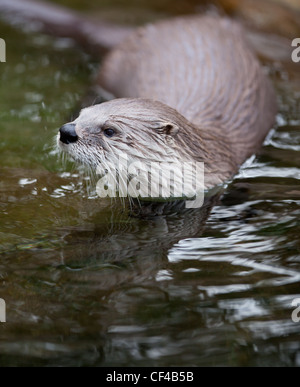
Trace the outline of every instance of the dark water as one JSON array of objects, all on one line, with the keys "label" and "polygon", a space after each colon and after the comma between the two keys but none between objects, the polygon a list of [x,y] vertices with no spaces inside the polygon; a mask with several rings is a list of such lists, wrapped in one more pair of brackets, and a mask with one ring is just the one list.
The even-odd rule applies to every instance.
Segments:
[{"label": "dark water", "polygon": [[216,199],[202,210],[143,219],[129,216],[120,204],[95,198],[86,188],[89,184],[84,173],[71,165],[64,165],[52,150],[54,136],[59,126],[70,119],[80,104],[95,69],[94,61],[69,41],[18,32],[2,23],[0,30],[7,43],[7,64],[0,63],[0,254],[0,295],[7,303],[7,323],[0,324],[0,365],[143,366],[199,365],[266,366],[300,366],[300,323],[292,321],[292,301],[300,296],[300,66],[265,62],[277,89],[280,106],[276,131],[272,131],[259,155],[251,159],[229,185],[221,201]]}]

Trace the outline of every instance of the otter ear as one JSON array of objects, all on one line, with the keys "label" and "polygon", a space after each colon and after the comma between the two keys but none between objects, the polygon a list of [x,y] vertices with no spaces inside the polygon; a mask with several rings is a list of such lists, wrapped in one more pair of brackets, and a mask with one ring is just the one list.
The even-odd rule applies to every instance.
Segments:
[{"label": "otter ear", "polygon": [[178,133],[179,129],[178,126],[172,123],[166,122],[168,123],[163,123],[162,130],[162,131],[165,135],[172,136],[173,136]]}]

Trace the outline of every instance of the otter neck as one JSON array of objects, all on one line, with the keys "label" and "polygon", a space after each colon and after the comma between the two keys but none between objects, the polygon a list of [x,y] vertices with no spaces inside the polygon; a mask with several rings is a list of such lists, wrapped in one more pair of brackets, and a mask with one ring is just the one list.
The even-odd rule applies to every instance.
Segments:
[{"label": "otter neck", "polygon": [[[225,179],[228,179],[232,177],[233,173],[238,167],[238,160],[235,160],[232,144],[228,141],[227,137],[222,135],[222,131],[219,128],[203,126],[198,126],[190,122],[183,117],[186,124],[181,129],[176,138],[176,143],[177,149],[182,159],[183,159],[195,162],[203,162],[205,167],[205,187],[210,188],[216,185],[223,183]],[[216,153],[216,145],[218,150]]]}]

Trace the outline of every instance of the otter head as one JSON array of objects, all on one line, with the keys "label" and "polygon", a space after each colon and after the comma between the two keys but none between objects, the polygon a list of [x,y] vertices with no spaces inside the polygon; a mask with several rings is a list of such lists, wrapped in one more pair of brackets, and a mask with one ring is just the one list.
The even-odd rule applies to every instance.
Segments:
[{"label": "otter head", "polygon": [[129,161],[140,160],[144,162],[172,162],[177,161],[182,150],[177,141],[180,129],[185,119],[175,110],[159,102],[145,99],[133,99],[121,98],[83,109],[76,120],[63,126],[60,130],[58,141],[59,148],[71,156],[74,160],[95,168],[108,162],[113,162],[122,154],[127,154]]},{"label": "otter head", "polygon": [[[127,196],[131,197],[163,199],[190,197],[195,196],[195,190],[193,186],[193,172],[188,170],[184,178],[185,185],[183,190],[183,161],[191,161],[191,154],[184,151],[194,147],[184,146],[182,139],[189,136],[187,132],[192,132],[189,122],[175,110],[160,102],[144,99],[116,99],[105,103],[84,109],[76,120],[63,126],[60,130],[58,141],[60,149],[68,153],[74,160],[90,166],[99,174],[103,175],[97,184],[97,192],[99,196],[115,196],[116,191],[122,197]],[[126,169],[119,161],[126,156]],[[102,182],[103,176],[106,180]]]}]

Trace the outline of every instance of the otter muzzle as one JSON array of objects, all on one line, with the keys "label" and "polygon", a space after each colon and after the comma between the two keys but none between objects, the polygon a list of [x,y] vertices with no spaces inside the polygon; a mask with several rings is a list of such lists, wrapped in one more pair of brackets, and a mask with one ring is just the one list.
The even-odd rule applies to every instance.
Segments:
[{"label": "otter muzzle", "polygon": [[62,126],[59,131],[60,133],[60,141],[65,144],[70,144],[76,142],[78,139],[78,137],[75,130],[75,124],[69,123]]}]

